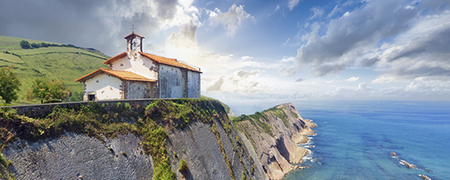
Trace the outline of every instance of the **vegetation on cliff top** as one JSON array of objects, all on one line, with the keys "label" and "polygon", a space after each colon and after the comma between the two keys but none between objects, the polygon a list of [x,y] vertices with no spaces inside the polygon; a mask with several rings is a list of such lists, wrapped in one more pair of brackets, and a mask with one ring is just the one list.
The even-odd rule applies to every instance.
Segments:
[{"label": "vegetation on cliff top", "polygon": [[[268,113],[272,113],[276,118],[280,118],[283,122],[285,126],[285,127],[289,127],[289,122],[288,117],[284,111],[288,108],[278,105],[276,106],[271,108],[263,111],[261,112],[256,112],[255,114],[247,115],[243,115],[236,117],[232,117],[231,120],[233,123],[235,125],[243,121],[248,121],[254,125],[256,127],[260,128],[266,133],[272,136],[273,136],[270,126],[267,122],[268,122],[268,116],[267,118]],[[297,118],[298,114],[292,113],[296,115]],[[260,132],[261,132],[259,128],[258,130]]]},{"label": "vegetation on cliff top", "polygon": [[278,105],[266,110],[265,110],[261,112],[256,112],[255,114],[247,115],[243,115],[236,117],[231,117],[231,120],[235,127],[239,129],[248,138],[252,144],[252,145],[256,152],[256,148],[255,141],[252,137],[248,130],[247,131],[248,126],[244,124],[242,125],[237,125],[241,122],[247,121],[251,123],[256,129],[259,133],[263,132],[268,134],[273,137],[273,133],[271,127],[269,123],[269,119],[268,115],[272,115],[276,118],[280,118],[283,122],[283,123],[288,129],[289,125],[289,122],[288,117],[285,112],[287,108],[283,106],[279,105]]}]

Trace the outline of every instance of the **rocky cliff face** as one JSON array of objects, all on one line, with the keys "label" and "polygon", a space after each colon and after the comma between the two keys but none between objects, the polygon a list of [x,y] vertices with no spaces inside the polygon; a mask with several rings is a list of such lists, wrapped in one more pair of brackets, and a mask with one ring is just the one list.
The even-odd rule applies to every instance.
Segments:
[{"label": "rocky cliff face", "polygon": [[[45,118],[31,118],[19,115],[8,109],[0,109],[0,146],[6,163],[0,163],[0,171],[4,180],[11,177],[2,175],[9,172],[18,179],[164,179],[279,179],[297,166],[291,164],[299,163],[307,151],[296,144],[307,141],[306,135],[312,134],[313,123],[303,119],[291,104],[284,104],[261,113],[235,119],[236,128],[232,124],[220,102],[211,100],[182,100],[163,100],[152,102],[147,107],[137,104],[90,104],[76,108],[56,108]],[[186,168],[182,168],[181,162],[186,162]]]},{"label": "rocky cliff face", "polygon": [[303,119],[295,108],[292,103],[286,103],[262,112],[247,116],[241,116],[234,119],[234,123],[249,148],[253,150],[261,163],[263,170],[270,179],[282,179],[284,175],[297,168],[301,168],[301,166],[292,164],[298,164],[302,162],[302,158],[308,154],[308,150],[297,145],[308,141],[307,135],[313,135],[313,130],[310,128],[317,126],[308,119]]},{"label": "rocky cliff face", "polygon": [[153,174],[153,168],[150,156],[142,153],[142,147],[138,144],[142,141],[132,134],[120,135],[114,138],[107,139],[103,142],[93,137],[89,137],[82,134],[72,133],[66,133],[57,138],[45,139],[31,143],[26,140],[19,139],[11,144],[3,150],[4,156],[12,162],[12,166],[8,169],[14,174],[17,179],[122,179],[151,179]]}]

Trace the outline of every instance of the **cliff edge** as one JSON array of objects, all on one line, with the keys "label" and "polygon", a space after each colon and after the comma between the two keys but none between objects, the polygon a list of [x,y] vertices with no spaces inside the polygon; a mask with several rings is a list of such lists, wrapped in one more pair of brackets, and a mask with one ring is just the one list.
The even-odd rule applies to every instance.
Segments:
[{"label": "cliff edge", "polygon": [[258,158],[265,173],[271,179],[281,179],[289,172],[297,168],[303,168],[299,165],[294,165],[301,163],[303,158],[308,154],[308,150],[297,145],[308,141],[307,135],[314,135],[312,128],[317,126],[308,119],[303,119],[292,103],[285,103],[270,109],[250,115],[243,115],[233,119],[233,123],[241,135],[242,138],[250,150],[253,151]]},{"label": "cliff edge", "polygon": [[224,107],[218,100],[173,99],[169,100],[135,101],[110,103],[106,102],[97,102],[64,107],[48,105],[41,105],[32,108],[36,115],[22,115],[12,108],[0,108],[0,140],[1,160],[0,167],[1,179],[168,179],[281,179],[287,173],[299,166],[291,164],[298,164],[309,151],[296,145],[307,141],[306,135],[312,134],[313,122],[303,119],[291,103],[281,105],[254,115],[236,117],[230,120]]}]

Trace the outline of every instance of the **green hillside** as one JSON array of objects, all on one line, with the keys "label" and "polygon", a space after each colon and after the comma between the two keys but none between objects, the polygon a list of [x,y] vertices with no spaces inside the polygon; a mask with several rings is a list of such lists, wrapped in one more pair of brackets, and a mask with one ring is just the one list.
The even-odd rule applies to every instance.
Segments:
[{"label": "green hillside", "polygon": [[[40,77],[62,81],[73,92],[83,92],[83,84],[75,81],[77,79],[82,76],[100,68],[107,68],[109,67],[101,63],[109,58],[109,57],[94,49],[89,48],[89,49],[77,47],[73,45],[64,45],[56,43],[4,36],[0,36],[0,68],[4,67],[8,67],[12,65],[22,84],[18,101],[13,101],[12,105],[36,103],[38,101],[29,102],[24,99],[26,91],[30,88],[32,82],[35,78]],[[26,49],[22,49],[19,42],[23,40],[37,44],[44,43],[53,45],[54,46]],[[4,102],[1,100],[0,104]]]}]

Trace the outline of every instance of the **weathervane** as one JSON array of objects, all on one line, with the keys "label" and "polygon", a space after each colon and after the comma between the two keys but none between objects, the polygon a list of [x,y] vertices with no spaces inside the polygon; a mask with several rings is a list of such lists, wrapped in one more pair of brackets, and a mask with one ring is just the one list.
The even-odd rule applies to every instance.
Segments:
[{"label": "weathervane", "polygon": [[134,24],[132,24],[132,28],[129,29],[132,29],[132,33],[134,33],[134,29],[136,29],[134,26]]}]

